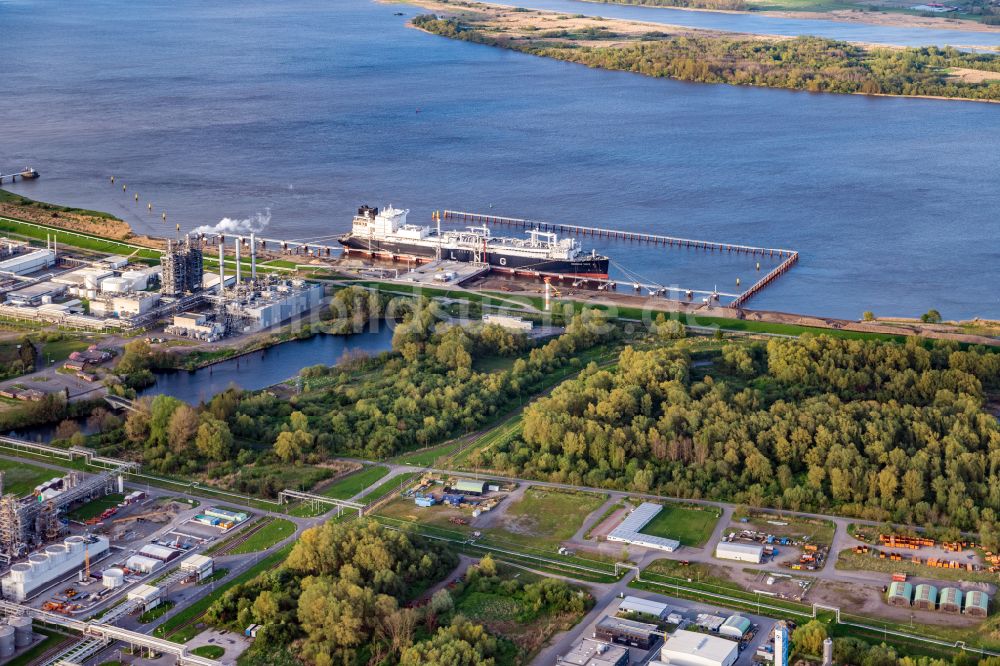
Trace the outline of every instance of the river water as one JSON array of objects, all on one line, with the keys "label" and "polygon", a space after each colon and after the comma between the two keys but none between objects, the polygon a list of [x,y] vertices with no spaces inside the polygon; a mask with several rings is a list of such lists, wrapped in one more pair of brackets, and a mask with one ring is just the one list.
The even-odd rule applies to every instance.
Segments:
[{"label": "river water", "polygon": [[[359,203],[411,207],[411,221],[428,222],[433,209],[449,208],[800,250],[801,264],[751,302],[751,307],[851,317],[869,309],[881,314],[917,315],[935,306],[947,317],[1000,316],[1000,295],[995,287],[1000,259],[1000,105],[844,96],[667,81],[598,70],[423,34],[404,26],[416,9],[357,0],[248,0],[241,3],[0,0],[0,41],[6,46],[0,156],[4,170],[31,164],[44,176],[14,188],[28,196],[114,212],[140,230],[161,234],[270,210],[270,237],[305,238],[342,233]],[[616,259],[616,274],[692,288],[734,290],[737,276],[746,284],[757,275],[752,260],[618,244],[598,245]],[[576,11],[606,14],[618,9],[679,19],[706,14],[582,4]],[[766,17],[709,13],[712,21],[758,22]],[[817,20],[831,37],[858,26]],[[908,33],[922,41],[929,33],[915,28]]]},{"label": "river water", "polygon": [[318,364],[335,365],[346,357],[355,354],[374,355],[391,349],[392,329],[377,321],[371,330],[352,335],[317,335],[307,339],[295,340],[193,371],[177,371],[157,374],[155,384],[143,390],[140,395],[169,395],[193,404],[208,400],[231,385],[248,390],[257,390],[279,383],[296,375],[300,369]]}]

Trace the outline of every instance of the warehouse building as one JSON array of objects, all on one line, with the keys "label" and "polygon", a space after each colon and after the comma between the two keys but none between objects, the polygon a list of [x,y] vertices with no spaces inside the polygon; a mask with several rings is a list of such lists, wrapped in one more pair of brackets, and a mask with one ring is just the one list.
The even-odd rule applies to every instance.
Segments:
[{"label": "warehouse building", "polygon": [[646,623],[609,616],[605,616],[595,627],[594,638],[605,642],[633,646],[647,651],[658,639],[659,628],[653,624]]},{"label": "warehouse building", "polygon": [[192,554],[180,563],[180,570],[189,573],[195,579],[200,581],[212,575],[214,568],[214,560],[210,557],[198,554]]},{"label": "warehouse building", "polygon": [[451,488],[454,492],[478,496],[484,494],[487,489],[487,483],[483,481],[462,479],[452,484]]},{"label": "warehouse building", "polygon": [[619,605],[619,613],[637,613],[657,618],[659,620],[663,620],[670,614],[670,607],[665,604],[650,600],[634,596],[626,596]]},{"label": "warehouse building", "polygon": [[914,606],[924,610],[934,610],[937,605],[938,590],[935,586],[927,584],[918,584],[915,588]]},{"label": "warehouse building", "polygon": [[158,606],[161,600],[161,592],[160,588],[152,585],[140,584],[128,592],[127,597],[128,600],[140,600],[143,611],[147,611]]},{"label": "warehouse building", "polygon": [[154,544],[148,544],[139,549],[139,554],[143,556],[158,560],[165,563],[170,562],[178,557],[183,552],[178,550]]},{"label": "warehouse building", "polygon": [[128,558],[125,565],[127,569],[144,574],[152,573],[158,570],[164,566],[163,561],[146,556],[137,554]]},{"label": "warehouse building", "polygon": [[663,507],[659,504],[645,502],[636,508],[613,530],[606,537],[608,541],[627,543],[660,550],[667,552],[673,552],[680,547],[680,541],[641,533],[642,529],[662,511]]},{"label": "warehouse building", "polygon": [[894,581],[889,585],[887,600],[890,605],[897,606],[909,606],[912,604],[913,592],[913,586],[907,582]]},{"label": "warehouse building", "polygon": [[33,594],[73,572],[82,569],[86,558],[95,561],[105,555],[109,549],[108,539],[101,536],[71,536],[61,544],[53,544],[38,552],[28,556],[26,561],[12,565],[8,573],[0,580],[0,584],[4,597],[16,602],[23,602]]},{"label": "warehouse building", "polygon": [[763,546],[759,544],[735,542],[719,542],[716,547],[715,556],[720,559],[726,559],[760,564],[763,559],[764,550]]},{"label": "warehouse building", "polygon": [[941,590],[940,594],[939,607],[942,612],[953,613],[957,614],[962,611],[963,594],[960,589],[953,587],[946,587]]},{"label": "warehouse building", "polygon": [[16,255],[10,258],[0,261],[0,273],[4,273],[16,275],[25,275],[54,265],[56,260],[56,252],[50,249],[41,249]]},{"label": "warehouse building", "polygon": [[683,630],[678,630],[667,640],[661,651],[660,661],[652,661],[648,666],[732,666],[737,659],[739,652],[737,643],[727,639],[691,631]]},{"label": "warehouse building", "polygon": [[988,615],[989,597],[982,591],[976,590],[968,592],[965,596],[964,613],[970,616],[977,617],[985,617]]},{"label": "warehouse building", "polygon": [[752,629],[752,623],[746,618],[740,615],[732,615],[720,627],[718,632],[721,636],[739,641],[743,639]]},{"label": "warehouse building", "polygon": [[6,298],[6,302],[16,306],[37,306],[43,304],[51,303],[51,301],[64,295],[66,291],[66,287],[50,282],[39,282],[8,293]]},{"label": "warehouse building", "polygon": [[557,666],[628,666],[630,662],[630,652],[629,648],[610,644],[589,638],[584,638],[572,648],[567,655],[557,657],[556,662]]}]

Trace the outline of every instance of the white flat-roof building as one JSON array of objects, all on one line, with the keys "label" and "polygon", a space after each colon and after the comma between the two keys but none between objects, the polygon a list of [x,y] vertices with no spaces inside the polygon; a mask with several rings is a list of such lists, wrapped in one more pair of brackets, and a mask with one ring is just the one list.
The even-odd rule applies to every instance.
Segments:
[{"label": "white flat-roof building", "polygon": [[214,567],[214,560],[210,557],[198,554],[192,554],[183,560],[180,565],[180,570],[187,572],[195,576],[197,580],[202,580],[212,575]]},{"label": "white flat-roof building", "polygon": [[565,655],[557,657],[556,662],[557,666],[628,666],[630,659],[630,652],[628,647],[611,644],[589,638],[585,638],[572,647],[570,652]]},{"label": "white flat-roof building", "polygon": [[18,254],[10,258],[0,261],[0,273],[7,273],[17,275],[23,275],[55,265],[56,257],[56,253],[50,249],[40,249],[29,252]]},{"label": "white flat-roof building", "polygon": [[66,287],[49,281],[45,282],[38,282],[14,291],[9,292],[6,297],[6,302],[18,306],[34,306],[42,304],[50,303],[53,298],[57,298],[66,293]]},{"label": "white flat-roof building", "polygon": [[668,638],[661,650],[660,661],[651,662],[649,666],[659,665],[680,666],[732,666],[736,661],[739,655],[738,644],[730,640],[706,634],[684,630],[678,630]]},{"label": "white flat-roof building", "polygon": [[670,613],[670,607],[662,603],[630,595],[625,597],[619,605],[619,612],[624,613],[634,612],[655,617],[661,620],[665,619]]},{"label": "white flat-roof building", "polygon": [[762,545],[750,543],[734,542],[721,542],[716,545],[715,557],[725,559],[755,563],[762,562],[764,549]]},{"label": "white flat-roof building", "polygon": [[141,601],[144,611],[147,611],[159,605],[161,598],[161,589],[155,586],[146,584],[140,584],[127,593],[127,599]]},{"label": "white flat-roof building", "polygon": [[28,556],[27,560],[12,565],[10,571],[0,579],[0,588],[6,598],[16,602],[23,602],[33,594],[73,572],[83,568],[85,559],[88,555],[92,561],[99,559],[110,549],[108,539],[102,536],[85,537],[81,536],[70,536],[61,544],[51,544],[44,549]]},{"label": "white flat-roof building", "polygon": [[663,509],[662,505],[645,502],[636,508],[613,530],[606,537],[608,541],[623,542],[673,553],[680,545],[680,541],[641,533],[642,529]]},{"label": "white flat-roof building", "polygon": [[129,570],[139,572],[143,574],[151,573],[163,567],[164,563],[160,560],[137,554],[128,558],[125,565]]}]

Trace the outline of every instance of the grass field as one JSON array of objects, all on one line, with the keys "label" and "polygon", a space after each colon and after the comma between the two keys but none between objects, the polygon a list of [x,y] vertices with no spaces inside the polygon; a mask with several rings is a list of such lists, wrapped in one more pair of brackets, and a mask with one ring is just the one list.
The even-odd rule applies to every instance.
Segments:
[{"label": "grass field", "polygon": [[48,629],[42,629],[36,624],[34,628],[34,633],[46,636],[43,641],[31,647],[19,655],[5,662],[5,666],[27,666],[33,663],[43,654],[53,648],[58,644],[64,641],[78,640],[73,638],[68,638],[64,635],[55,633]]},{"label": "grass field", "polygon": [[253,579],[258,575],[263,572],[276,567],[286,559],[293,546],[290,544],[266,557],[248,570],[226,582],[217,586],[212,592],[196,602],[186,607],[154,630],[153,634],[158,637],[166,638],[176,643],[185,643],[196,635],[202,630],[195,620],[201,616],[215,600],[222,596],[228,589]]},{"label": "grass field", "polygon": [[713,508],[704,509],[676,504],[666,504],[661,512],[642,529],[642,533],[676,540],[680,541],[682,545],[700,547],[704,545],[711,536],[720,516],[718,510]]},{"label": "grass field", "polygon": [[257,552],[267,549],[293,534],[296,528],[295,524],[285,519],[278,518],[273,520],[252,535],[243,543],[232,550],[229,554],[236,555]]},{"label": "grass field", "polygon": [[55,235],[60,246],[69,246],[103,253],[130,256],[134,253],[134,257],[138,259],[159,259],[160,251],[140,247],[135,245],[113,241],[84,233],[67,231],[59,228],[14,220],[3,216],[0,220],[0,231],[32,239],[44,241],[47,235]]},{"label": "grass field", "polygon": [[606,495],[533,488],[528,489],[520,500],[508,507],[499,525],[489,530],[488,534],[517,544],[534,546],[543,545],[558,546],[561,542],[571,538],[580,527],[587,515],[599,508],[606,499]]},{"label": "grass field", "polygon": [[217,645],[205,645],[190,650],[193,654],[210,659],[218,659],[225,654],[225,649]]},{"label": "grass field", "polygon": [[389,472],[389,468],[381,466],[368,466],[363,469],[347,476],[333,483],[321,492],[323,496],[335,499],[346,500],[357,495],[377,482]]},{"label": "grass field", "polygon": [[364,495],[360,498],[367,503],[375,502],[383,498],[387,495],[401,488],[405,488],[418,474],[417,472],[412,472],[399,475],[387,480]]},{"label": "grass field", "polygon": [[72,352],[85,350],[91,343],[78,339],[69,338],[45,343],[41,350],[40,359],[45,363],[51,361],[58,363],[66,360]]},{"label": "grass field", "polygon": [[3,494],[12,493],[18,495],[25,495],[32,491],[34,487],[45,481],[61,475],[59,471],[48,469],[10,460],[0,460],[0,472],[3,472]]},{"label": "grass field", "polygon": [[69,512],[66,516],[71,520],[84,521],[99,516],[104,510],[115,506],[124,500],[124,495],[118,494],[113,494],[95,499]]},{"label": "grass field", "polygon": [[392,461],[402,464],[424,467],[432,466],[440,457],[450,455],[456,451],[461,445],[461,441],[452,441],[420,451],[409,453],[405,453],[397,457]]}]

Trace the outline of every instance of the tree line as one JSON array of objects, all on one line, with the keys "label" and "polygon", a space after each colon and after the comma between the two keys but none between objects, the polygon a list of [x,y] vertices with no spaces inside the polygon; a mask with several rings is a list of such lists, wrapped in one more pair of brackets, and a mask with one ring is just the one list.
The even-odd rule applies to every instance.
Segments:
[{"label": "tree line", "polygon": [[560,482],[728,501],[796,510],[831,511],[864,518],[980,530],[995,535],[1000,509],[1000,425],[984,408],[984,392],[1000,384],[1000,355],[981,350],[959,350],[955,344],[935,343],[927,349],[914,340],[904,344],[807,336],[793,340],[772,340],[766,344],[727,344],[706,376],[693,379],[690,356],[684,349],[665,346],[642,350],[628,347],[621,352],[615,370],[592,366],[525,409],[522,435],[471,456],[470,465]]},{"label": "tree line", "polygon": [[[638,40],[605,45],[582,44],[570,39],[560,40],[508,34],[485,21],[475,23],[423,14],[412,19],[415,27],[446,37],[507,48],[536,55],[574,62],[597,68],[627,71],[654,77],[666,77],[685,81],[747,85],[847,94],[853,93],[1000,100],[1000,73],[994,81],[973,83],[951,76],[951,67],[1000,72],[1000,56],[993,54],[966,53],[950,47],[896,48],[873,48],[819,37],[803,36],[790,39],[769,39],[753,37],[675,35],[654,31]],[[601,39],[613,39],[616,35],[606,31]]]}]

